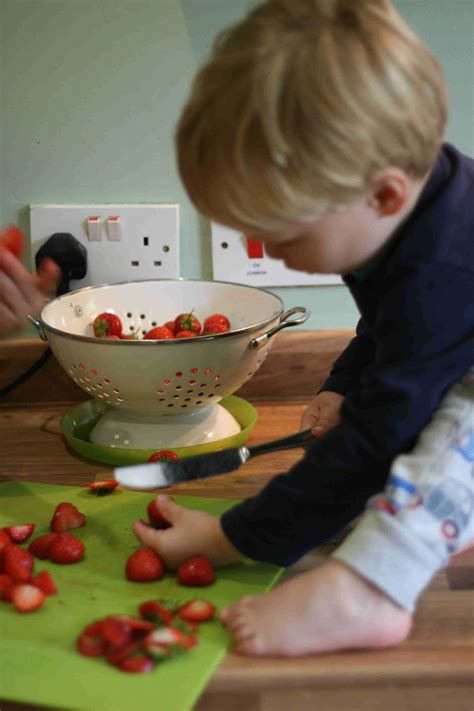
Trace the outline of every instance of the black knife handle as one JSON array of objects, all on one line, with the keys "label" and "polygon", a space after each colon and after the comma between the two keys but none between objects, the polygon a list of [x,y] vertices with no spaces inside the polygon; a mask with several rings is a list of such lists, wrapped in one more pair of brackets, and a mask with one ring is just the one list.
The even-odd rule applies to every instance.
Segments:
[{"label": "black knife handle", "polygon": [[251,457],[270,452],[286,449],[301,447],[310,443],[313,439],[310,428],[294,433],[291,435],[260,444],[247,447]]}]

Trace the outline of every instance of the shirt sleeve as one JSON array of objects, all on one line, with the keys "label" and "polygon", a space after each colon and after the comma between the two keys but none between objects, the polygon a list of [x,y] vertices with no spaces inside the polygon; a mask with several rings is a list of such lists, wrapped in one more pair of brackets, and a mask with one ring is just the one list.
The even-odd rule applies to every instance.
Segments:
[{"label": "shirt sleeve", "polygon": [[312,442],[303,457],[289,472],[274,477],[258,495],[239,504],[222,516],[223,530],[235,547],[248,557],[281,565],[289,565],[310,549],[328,540],[363,510],[368,498],[383,489],[393,457],[412,448],[418,434],[430,418],[450,385],[463,376],[474,359],[474,277],[470,272],[443,266],[417,266],[398,271],[396,279],[385,285],[383,301],[378,305],[374,331],[374,363],[365,369],[358,388],[348,393],[341,408],[342,422],[323,438]]},{"label": "shirt sleeve", "polygon": [[359,381],[360,375],[364,368],[373,360],[374,346],[373,337],[364,320],[361,318],[358,323],[356,329],[356,335],[336,360],[333,365],[330,373],[318,392],[329,391],[335,392],[341,395],[345,396],[349,390],[354,388]]}]

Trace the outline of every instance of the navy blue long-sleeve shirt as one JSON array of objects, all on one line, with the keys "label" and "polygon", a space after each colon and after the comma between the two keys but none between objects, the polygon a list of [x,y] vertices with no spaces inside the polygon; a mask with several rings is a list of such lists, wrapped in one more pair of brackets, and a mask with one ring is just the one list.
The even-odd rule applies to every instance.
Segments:
[{"label": "navy blue long-sleeve shirt", "polygon": [[433,170],[411,214],[390,246],[390,252],[361,278],[356,274],[344,277],[361,314],[356,336],[338,359],[323,388],[345,395],[341,423],[308,447],[303,458],[287,473],[274,477],[258,495],[239,504],[224,514],[221,520],[224,533],[244,555],[257,560],[289,565],[313,547],[329,539],[363,510],[368,498],[383,489],[393,457],[412,448],[417,436],[430,419],[448,388],[463,376],[474,362],[474,162],[449,145],[444,145]]}]

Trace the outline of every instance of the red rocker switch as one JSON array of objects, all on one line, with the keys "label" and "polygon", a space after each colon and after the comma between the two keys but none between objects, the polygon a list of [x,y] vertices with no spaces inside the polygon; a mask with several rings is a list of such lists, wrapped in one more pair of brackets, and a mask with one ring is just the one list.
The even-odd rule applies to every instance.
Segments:
[{"label": "red rocker switch", "polygon": [[260,259],[264,257],[263,244],[260,240],[248,237],[247,238],[247,251],[249,259]]}]

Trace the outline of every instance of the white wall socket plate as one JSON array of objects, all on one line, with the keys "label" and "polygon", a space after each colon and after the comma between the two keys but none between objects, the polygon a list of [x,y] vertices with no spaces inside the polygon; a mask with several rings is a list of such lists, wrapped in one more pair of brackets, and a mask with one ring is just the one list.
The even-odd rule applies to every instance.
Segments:
[{"label": "white wall socket plate", "polygon": [[30,230],[32,265],[34,269],[36,252],[53,233],[70,233],[87,248],[88,260],[87,276],[83,279],[71,281],[71,290],[85,286],[148,279],[179,278],[179,204],[119,204],[59,205],[32,204],[30,208]]},{"label": "white wall socket plate", "polygon": [[267,256],[262,245],[262,256],[249,256],[247,238],[241,233],[218,224],[212,223],[212,247],[213,273],[214,279],[241,283],[256,286],[274,286],[324,285],[343,284],[341,277],[337,275],[328,275],[310,274],[287,268],[282,261],[273,259]]}]

